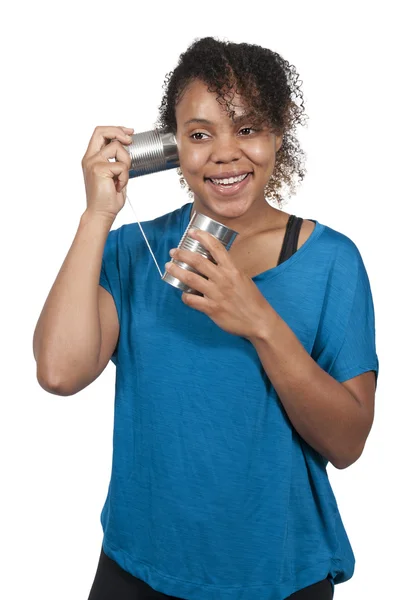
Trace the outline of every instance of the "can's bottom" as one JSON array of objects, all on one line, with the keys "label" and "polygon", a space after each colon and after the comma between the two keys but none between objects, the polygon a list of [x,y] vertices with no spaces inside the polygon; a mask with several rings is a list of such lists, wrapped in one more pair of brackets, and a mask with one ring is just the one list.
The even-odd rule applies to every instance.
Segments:
[{"label": "can's bottom", "polygon": [[162,277],[162,280],[176,288],[184,292],[196,295],[202,296],[204,295],[199,292],[191,288],[170,274],[171,273],[166,272]]}]

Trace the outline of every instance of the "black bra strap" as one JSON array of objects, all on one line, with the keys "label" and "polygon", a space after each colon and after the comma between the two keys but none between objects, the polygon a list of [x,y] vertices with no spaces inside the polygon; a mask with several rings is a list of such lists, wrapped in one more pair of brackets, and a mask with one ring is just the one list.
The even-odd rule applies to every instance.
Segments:
[{"label": "black bra strap", "polygon": [[290,215],[287,224],[284,238],[281,251],[278,262],[278,265],[290,258],[297,250],[298,242],[299,235],[303,221],[302,217],[297,217],[294,215]]}]

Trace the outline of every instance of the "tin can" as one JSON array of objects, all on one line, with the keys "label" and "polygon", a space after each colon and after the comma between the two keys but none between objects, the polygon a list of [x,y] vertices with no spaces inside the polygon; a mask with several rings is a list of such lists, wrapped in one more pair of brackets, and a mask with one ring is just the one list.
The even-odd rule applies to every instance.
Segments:
[{"label": "tin can", "polygon": [[[201,255],[205,258],[216,264],[214,259],[206,248],[197,240],[195,240],[188,235],[189,229],[198,229],[209,233],[224,245],[225,249],[229,250],[238,233],[222,224],[201,213],[195,211],[192,216],[187,228],[182,237],[178,247]],[[202,296],[204,295],[188,286],[166,271],[162,278],[166,282],[184,292]],[[171,261],[184,269],[198,274],[205,277],[195,269],[187,264],[172,258]]]},{"label": "tin can", "polygon": [[150,131],[134,134],[130,145],[124,146],[131,158],[131,165],[129,171],[129,178],[132,178],[161,171],[177,168],[179,165],[179,159],[176,139],[173,133],[169,132],[162,132],[156,129]]}]

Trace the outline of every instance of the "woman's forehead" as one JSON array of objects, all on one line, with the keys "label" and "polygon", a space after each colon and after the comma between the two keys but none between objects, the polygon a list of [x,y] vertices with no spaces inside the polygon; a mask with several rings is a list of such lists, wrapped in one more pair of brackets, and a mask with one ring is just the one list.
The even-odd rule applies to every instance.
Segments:
[{"label": "woman's forehead", "polygon": [[221,96],[218,92],[209,91],[207,84],[199,80],[194,80],[184,89],[176,106],[176,116],[178,120],[187,120],[197,119],[201,120],[206,119],[206,115],[211,114],[220,116],[233,118],[233,120],[244,118],[247,114],[251,112],[244,98],[235,89],[225,89],[225,93]]}]

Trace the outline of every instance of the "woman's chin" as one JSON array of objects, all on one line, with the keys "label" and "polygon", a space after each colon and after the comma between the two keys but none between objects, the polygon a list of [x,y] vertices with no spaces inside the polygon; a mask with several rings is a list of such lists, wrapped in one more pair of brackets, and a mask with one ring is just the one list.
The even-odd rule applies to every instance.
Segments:
[{"label": "woman's chin", "polygon": [[249,197],[225,198],[221,199],[207,198],[203,200],[195,196],[195,210],[202,211],[206,213],[212,213],[207,216],[212,216],[215,220],[230,219],[236,219],[244,216],[249,211],[253,204],[253,200]]}]

